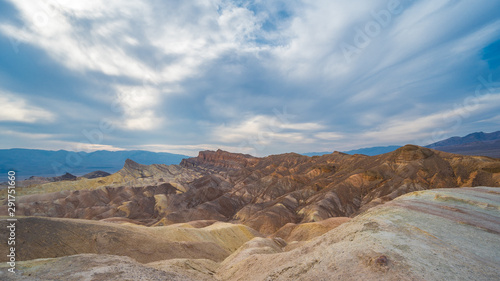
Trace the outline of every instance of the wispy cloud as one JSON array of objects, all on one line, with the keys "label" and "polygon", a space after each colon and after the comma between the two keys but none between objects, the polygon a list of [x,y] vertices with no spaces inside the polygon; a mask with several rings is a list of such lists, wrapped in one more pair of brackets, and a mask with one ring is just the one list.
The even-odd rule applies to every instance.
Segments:
[{"label": "wispy cloud", "polygon": [[0,91],[0,104],[2,105],[2,109],[0,111],[0,122],[5,121],[10,121],[28,123],[41,123],[50,122],[55,121],[56,115],[49,111],[39,107],[31,104],[26,100],[22,98],[17,97],[14,94]]},{"label": "wispy cloud", "polygon": [[281,120],[275,116],[269,116],[259,115],[248,118],[239,123],[227,125],[225,124],[218,126],[213,130],[212,138],[224,143],[235,143],[254,138],[258,138],[258,143],[268,145],[275,141],[281,141],[286,140],[290,142],[309,142],[306,132],[313,131],[323,128],[322,125],[314,123],[291,123],[287,120]]},{"label": "wispy cloud", "polygon": [[487,94],[479,97],[471,96],[471,100],[455,108],[451,108],[424,116],[398,116],[391,121],[374,130],[366,132],[360,135],[361,138],[374,140],[379,143],[389,143],[396,138],[401,142],[425,145],[442,140],[444,136],[450,137],[449,133],[457,129],[469,120],[477,120],[478,116],[486,112],[497,109],[500,102],[500,94]]}]

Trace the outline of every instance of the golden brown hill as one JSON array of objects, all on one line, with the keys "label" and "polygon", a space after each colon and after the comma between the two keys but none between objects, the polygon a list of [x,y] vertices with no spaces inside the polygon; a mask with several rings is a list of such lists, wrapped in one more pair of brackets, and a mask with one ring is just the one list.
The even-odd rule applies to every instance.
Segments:
[{"label": "golden brown hill", "polygon": [[304,223],[300,224],[288,223],[282,227],[275,233],[271,237],[278,237],[283,239],[287,242],[300,241],[308,241],[329,231],[333,229],[350,220],[350,218],[346,217],[335,217],[316,222]]},{"label": "golden brown hill", "polygon": [[[219,262],[223,260],[242,245],[260,234],[246,226],[220,222],[201,228],[195,228],[187,224],[158,227],[150,227],[127,224],[127,225],[96,221],[72,219],[31,217],[18,218],[16,233],[16,260],[21,261],[42,258],[53,258],[86,253],[91,254],[105,254],[131,257],[139,262],[144,263],[177,258],[208,259]],[[8,243],[0,243],[0,252],[8,252]],[[7,241],[8,231],[1,231],[0,240]],[[2,218],[0,225],[1,229],[6,229],[8,222]],[[7,261],[7,256],[3,254],[0,258],[1,262]]]},{"label": "golden brown hill", "polygon": [[[33,215],[48,216],[99,219],[119,216],[152,224],[165,225],[200,220],[212,220],[242,223],[264,234],[272,234],[288,223],[300,224],[320,221],[333,217],[351,217],[363,211],[407,193],[420,190],[469,186],[500,186],[500,160],[486,157],[457,155],[411,145],[407,145],[389,153],[377,156],[351,155],[337,152],[321,156],[309,157],[291,153],[258,158],[242,154],[235,154],[223,151],[201,151],[197,157],[183,160],[181,166],[141,165],[128,162],[120,172],[101,179],[120,178],[110,187],[92,188],[86,191],[67,191],[57,194],[44,194],[37,197],[19,199],[19,215]],[[162,190],[159,186],[169,184],[173,187]],[[71,189],[72,181],[64,189]]]}]

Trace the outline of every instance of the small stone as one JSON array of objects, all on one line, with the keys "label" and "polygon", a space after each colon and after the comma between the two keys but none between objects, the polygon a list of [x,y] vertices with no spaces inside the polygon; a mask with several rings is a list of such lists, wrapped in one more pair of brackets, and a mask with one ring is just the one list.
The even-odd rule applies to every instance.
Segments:
[{"label": "small stone", "polygon": [[375,260],[375,264],[379,265],[380,266],[387,266],[388,262],[388,258],[384,255],[383,255],[379,257]]}]

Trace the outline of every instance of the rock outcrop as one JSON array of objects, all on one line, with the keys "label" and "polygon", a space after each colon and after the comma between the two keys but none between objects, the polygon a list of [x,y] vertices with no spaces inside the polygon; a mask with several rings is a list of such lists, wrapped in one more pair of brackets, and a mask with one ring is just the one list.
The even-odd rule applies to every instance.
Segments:
[{"label": "rock outcrop", "polygon": [[125,281],[148,280],[163,281],[161,280],[178,281],[194,281],[199,279],[193,279],[185,275],[172,272],[168,272],[150,267],[144,266],[133,259],[125,256],[89,254],[81,254],[58,258],[43,259],[26,262],[17,262],[17,272],[14,274],[4,271],[0,271],[0,279],[7,281],[60,280],[70,281],[93,280],[121,280]]},{"label": "rock outcrop", "polygon": [[238,169],[246,167],[254,164],[258,162],[258,158],[252,156],[247,154],[232,153],[224,151],[220,150],[214,151],[200,151],[198,156],[194,158],[188,158],[181,161],[180,165],[184,167],[192,167],[207,168],[214,169],[221,168],[221,170],[228,169]]},{"label": "rock outcrop", "polygon": [[109,173],[104,171],[94,171],[89,173],[88,173],[82,176],[81,177],[89,179],[99,178],[104,177],[106,177],[112,174]]}]

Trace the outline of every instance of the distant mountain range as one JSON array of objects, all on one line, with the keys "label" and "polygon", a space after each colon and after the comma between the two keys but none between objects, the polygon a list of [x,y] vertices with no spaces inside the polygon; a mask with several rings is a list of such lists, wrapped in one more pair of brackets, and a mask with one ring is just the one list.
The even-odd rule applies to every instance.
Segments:
[{"label": "distant mountain range", "polygon": [[[386,153],[391,152],[401,147],[402,146],[378,146],[376,147],[371,147],[352,150],[346,151],[342,151],[342,153],[344,153],[352,155],[357,154],[361,154],[365,155],[372,156],[378,155]],[[321,156],[326,154],[330,154],[333,152],[329,152],[325,151],[327,152],[316,152],[302,153],[301,155],[312,157],[313,156]]]},{"label": "distant mountain range", "polygon": [[380,146],[367,148],[355,149],[357,150],[344,151],[344,153],[352,155],[357,154],[362,154],[370,156],[373,156],[383,154],[394,151],[395,150],[401,147],[402,146],[397,146],[391,145],[393,146]]},{"label": "distant mountain range", "polygon": [[[500,158],[500,131],[490,133],[478,132],[472,133],[464,137],[460,137],[456,136],[425,146],[426,147],[446,152],[467,155],[487,156],[489,157]],[[373,156],[391,152],[401,147],[402,146],[382,146],[363,148],[354,150],[344,151],[342,152],[351,155],[358,154],[362,154],[370,156]],[[332,153],[333,152],[311,152],[309,153],[304,153],[301,155],[310,156],[319,156]]]},{"label": "distant mountain range", "polygon": [[123,167],[126,159],[131,159],[139,163],[147,165],[154,164],[179,164],[182,159],[190,157],[185,155],[157,152],[152,152],[139,150],[125,151],[97,151],[89,153],[85,152],[76,152],[61,150],[57,151],[53,151],[29,149],[0,149],[0,181],[5,181],[9,170],[13,170],[17,172],[18,179],[26,179],[32,176],[47,177],[56,177],[68,173],[79,176],[99,170],[111,173],[115,173]]},{"label": "distant mountain range", "polygon": [[490,133],[478,132],[470,134],[464,137],[454,137],[441,141],[432,144],[425,147],[447,152],[460,154],[465,155],[474,155],[487,156],[496,158],[500,158],[500,131]]}]

